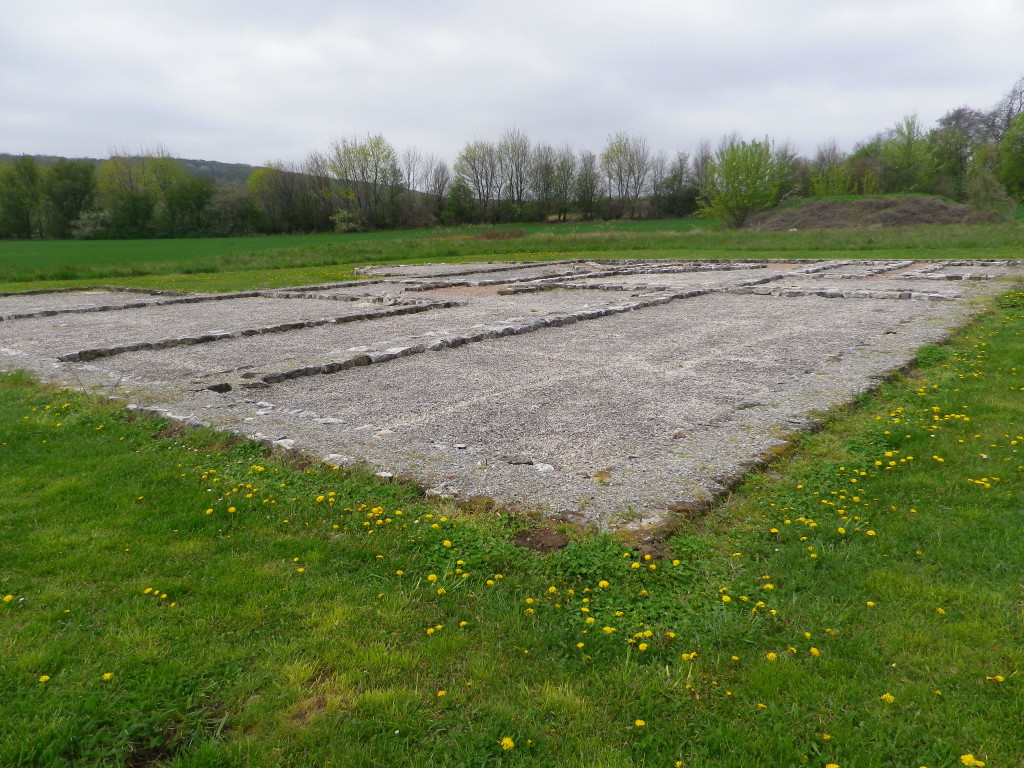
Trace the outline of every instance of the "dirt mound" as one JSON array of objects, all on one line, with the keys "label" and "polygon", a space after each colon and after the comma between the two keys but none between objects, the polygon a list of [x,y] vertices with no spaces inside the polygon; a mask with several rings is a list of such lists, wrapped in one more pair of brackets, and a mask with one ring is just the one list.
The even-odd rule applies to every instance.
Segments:
[{"label": "dirt mound", "polygon": [[791,229],[872,228],[943,224],[982,223],[1002,220],[998,215],[977,210],[966,205],[951,202],[934,197],[914,196],[886,197],[819,199],[803,201],[794,205],[758,214],[748,219],[747,228],[765,231],[782,231]]}]

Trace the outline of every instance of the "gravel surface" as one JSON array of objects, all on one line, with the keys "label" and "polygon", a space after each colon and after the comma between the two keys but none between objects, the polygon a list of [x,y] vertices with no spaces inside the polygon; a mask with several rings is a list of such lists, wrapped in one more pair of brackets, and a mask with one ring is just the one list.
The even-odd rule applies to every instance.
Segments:
[{"label": "gravel surface", "polygon": [[[111,346],[133,342],[156,342],[172,336],[185,336],[223,331],[230,332],[288,322],[344,316],[359,311],[352,303],[321,300],[299,300],[252,297],[190,304],[175,304],[126,309],[115,311],[27,318],[0,324],[0,346],[14,346],[13,340],[18,339],[18,348],[31,353],[44,354],[51,351],[57,355],[97,346]],[[376,305],[367,305],[364,311]]]},{"label": "gravel surface", "polygon": [[[492,295],[479,296],[460,306],[438,308],[415,314],[299,329],[286,333],[224,339],[193,347],[186,356],[178,347],[140,351],[96,362],[95,369],[109,371],[131,382],[170,382],[183,377],[201,386],[224,381],[235,382],[243,374],[263,373],[343,359],[355,348],[385,349],[473,331],[473,326],[501,324],[514,318],[532,318],[564,314],[568,311],[613,305],[606,295],[577,291],[554,290],[517,297]],[[432,301],[466,300],[456,289],[426,292]],[[337,309],[344,310],[348,304],[334,304]]]},{"label": "gravel surface", "polygon": [[71,292],[0,296],[0,318],[9,316],[47,311],[57,311],[105,306],[123,306],[129,304],[164,302],[167,297],[139,293],[92,290]]},{"label": "gravel surface", "polygon": [[[341,464],[365,462],[382,472],[412,476],[435,494],[463,500],[480,497],[602,527],[659,526],[710,503],[755,463],[812,422],[810,414],[847,401],[912,359],[919,345],[939,341],[969,317],[978,297],[1008,289],[1007,276],[1024,277],[1019,263],[839,262],[784,264],[645,262],[581,265],[591,273],[614,269],[620,274],[569,280],[571,288],[502,295],[490,289],[464,287],[500,275],[533,278],[508,284],[516,288],[543,286],[545,270],[490,264],[471,274],[472,265],[417,266],[368,286],[281,290],[260,296],[0,322],[0,366],[27,368],[48,379],[97,390],[192,422],[205,422]],[[166,349],[137,349],[132,343],[342,316],[352,321],[228,338],[205,337]],[[360,350],[400,349],[403,357],[384,355],[342,370],[317,366]],[[72,349],[121,344],[118,355],[80,362],[57,362],[57,356]],[[20,298],[44,309],[92,299],[83,295],[54,293]],[[255,374],[313,365],[299,377],[254,381]],[[441,349],[428,341],[461,333],[460,345]],[[422,291],[418,287],[453,281],[456,270],[463,286]],[[583,288],[593,284],[626,286],[609,292]],[[427,302],[458,301],[458,306],[423,308]],[[350,295],[358,301],[330,301],[325,294]]]}]

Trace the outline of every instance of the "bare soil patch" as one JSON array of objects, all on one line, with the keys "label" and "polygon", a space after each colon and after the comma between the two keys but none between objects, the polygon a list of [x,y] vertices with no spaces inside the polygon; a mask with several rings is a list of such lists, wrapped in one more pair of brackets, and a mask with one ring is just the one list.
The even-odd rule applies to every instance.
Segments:
[{"label": "bare soil patch", "polygon": [[513,537],[513,542],[518,546],[544,553],[559,550],[567,546],[569,539],[566,534],[551,528],[542,528],[544,529],[522,531]]},{"label": "bare soil patch", "polygon": [[977,210],[966,205],[952,202],[935,197],[906,196],[902,197],[874,197],[806,200],[795,205],[758,214],[748,221],[747,228],[765,231],[785,231],[790,229],[873,228],[911,226],[930,224],[957,224],[1001,221],[997,214]]}]

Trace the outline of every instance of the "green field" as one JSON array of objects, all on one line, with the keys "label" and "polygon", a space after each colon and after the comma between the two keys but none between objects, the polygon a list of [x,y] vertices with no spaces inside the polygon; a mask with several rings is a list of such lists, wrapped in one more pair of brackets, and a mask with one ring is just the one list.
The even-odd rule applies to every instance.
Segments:
[{"label": "green field", "polygon": [[[0,764],[6,766],[592,766],[904,766],[1024,766],[1022,667],[1024,660],[1024,291],[1010,291],[946,346],[924,348],[917,369],[859,400],[766,471],[752,474],[713,514],[684,522],[665,543],[636,548],[627,541],[565,528],[573,543],[542,556],[511,544],[513,534],[542,522],[428,502],[411,486],[280,458],[221,434],[132,418],[114,405],[41,385],[18,373],[0,378]],[[781,233],[779,238],[718,232],[591,231],[483,241],[468,230],[453,236],[451,258],[592,254],[661,255],[766,254],[755,243],[773,241],[781,258],[839,252],[874,258],[901,258],[949,239],[956,252],[1019,255],[1020,229],[993,227],[849,234],[850,251],[830,232],[815,251],[812,233]],[[177,287],[203,277],[212,291],[271,278],[352,269],[348,264],[149,275],[148,284]],[[439,245],[393,233],[379,238],[335,236],[351,256],[363,242],[367,260],[408,260]],[[604,238],[617,247],[573,251],[574,243]],[[182,250],[151,263],[190,263]],[[864,250],[871,235],[884,239],[878,250]],[[204,241],[212,250],[238,241]],[[297,250],[334,247],[310,241]]]},{"label": "green field", "polygon": [[[796,232],[723,231],[707,222],[654,220],[420,230],[349,234],[327,234],[244,238],[117,241],[8,241],[0,243],[0,292],[24,290],[31,281],[38,287],[64,287],[97,283],[216,290],[222,279],[226,290],[247,287],[274,287],[348,277],[355,266],[368,263],[419,263],[435,261],[584,259],[591,258],[917,258],[1018,258],[1024,251],[1024,223],[893,228],[884,230],[811,230]],[[514,236],[493,238],[494,231]]]}]

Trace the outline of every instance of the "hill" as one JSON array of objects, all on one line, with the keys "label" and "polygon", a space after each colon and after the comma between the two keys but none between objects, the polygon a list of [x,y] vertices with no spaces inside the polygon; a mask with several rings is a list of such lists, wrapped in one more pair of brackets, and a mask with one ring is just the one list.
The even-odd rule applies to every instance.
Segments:
[{"label": "hill", "polygon": [[955,224],[1005,221],[1004,217],[994,212],[981,210],[933,196],[902,195],[898,196],[876,196],[808,199],[780,208],[758,214],[749,219],[746,228],[764,231],[783,231],[791,229],[873,228],[911,226],[929,224]]},{"label": "hill", "polygon": [[[250,175],[258,166],[236,163],[226,163],[217,161],[194,159],[175,158],[185,170],[192,174],[226,182],[239,182],[244,183]],[[40,165],[45,167],[53,164],[61,156],[41,155],[32,155],[33,159]],[[11,162],[21,155],[7,153],[0,153],[0,164]],[[66,158],[88,162],[99,165],[104,159],[90,158]]]}]

